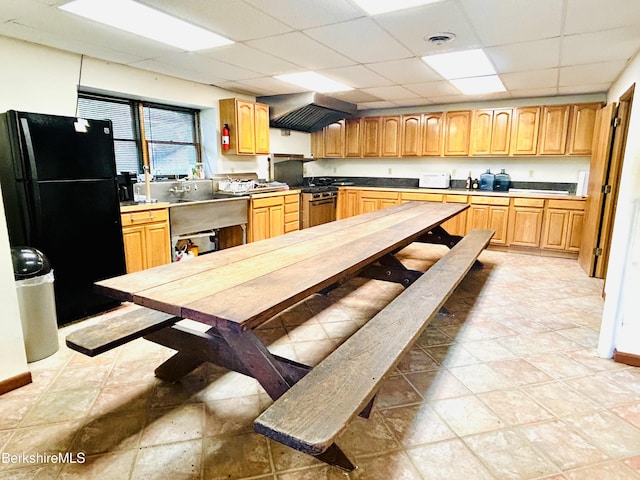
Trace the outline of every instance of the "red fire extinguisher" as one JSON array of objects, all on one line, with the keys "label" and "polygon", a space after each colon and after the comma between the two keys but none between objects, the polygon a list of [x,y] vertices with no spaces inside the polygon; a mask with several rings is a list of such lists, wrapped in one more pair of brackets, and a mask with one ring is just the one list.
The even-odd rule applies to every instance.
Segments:
[{"label": "red fire extinguisher", "polygon": [[222,146],[223,150],[229,150],[230,146],[230,134],[228,124],[224,124],[223,128],[222,129]]}]

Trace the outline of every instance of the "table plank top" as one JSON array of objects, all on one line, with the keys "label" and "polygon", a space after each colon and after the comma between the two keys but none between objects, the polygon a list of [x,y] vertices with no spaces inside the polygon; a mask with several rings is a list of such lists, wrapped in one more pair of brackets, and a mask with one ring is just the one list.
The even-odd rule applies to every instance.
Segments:
[{"label": "table plank top", "polygon": [[381,257],[409,244],[438,225],[467,208],[467,204],[452,204],[429,202],[410,202],[404,204],[291,233],[285,235],[200,256],[191,260],[178,262],[98,282],[97,289],[103,294],[182,317],[239,330],[256,327],[281,311],[312,294],[342,279],[352,275]]}]

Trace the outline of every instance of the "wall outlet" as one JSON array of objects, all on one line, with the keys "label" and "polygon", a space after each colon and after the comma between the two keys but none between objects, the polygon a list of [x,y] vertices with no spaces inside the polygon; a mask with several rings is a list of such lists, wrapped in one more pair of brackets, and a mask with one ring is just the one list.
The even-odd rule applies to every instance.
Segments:
[{"label": "wall outlet", "polygon": [[534,170],[529,170],[529,178],[533,178],[534,176]]},{"label": "wall outlet", "polygon": [[235,168],[232,168],[230,169],[231,173],[235,173]]},{"label": "wall outlet", "polygon": [[388,174],[392,174],[392,168],[388,168]]},{"label": "wall outlet", "polygon": [[456,169],[454,168],[453,168],[451,173],[451,177],[455,177],[456,173]]},{"label": "wall outlet", "polygon": [[335,167],[333,167],[333,173],[336,173],[337,172],[337,168]]}]

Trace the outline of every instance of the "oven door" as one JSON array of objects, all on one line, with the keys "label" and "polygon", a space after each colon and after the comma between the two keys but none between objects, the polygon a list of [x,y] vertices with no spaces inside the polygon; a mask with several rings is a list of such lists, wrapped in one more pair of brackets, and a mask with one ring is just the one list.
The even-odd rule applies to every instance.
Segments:
[{"label": "oven door", "polygon": [[337,197],[334,195],[326,197],[313,198],[313,194],[303,194],[302,211],[302,229],[330,222],[336,220],[336,203]]}]

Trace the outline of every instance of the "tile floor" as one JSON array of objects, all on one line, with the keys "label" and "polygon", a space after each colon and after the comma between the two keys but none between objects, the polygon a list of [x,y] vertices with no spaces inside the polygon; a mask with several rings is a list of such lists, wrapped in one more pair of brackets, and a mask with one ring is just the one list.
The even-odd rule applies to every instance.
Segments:
[{"label": "tile floor", "polygon": [[[348,478],[396,480],[483,479],[609,480],[640,479],[640,370],[597,357],[595,351],[602,308],[602,282],[584,276],[576,261],[489,251],[480,256],[486,268],[471,272],[447,303],[449,314],[437,316],[381,389],[371,420],[356,418],[338,443],[359,466]],[[142,339],[92,359],[62,347],[54,356],[31,364],[34,383],[0,397],[0,451],[4,454],[83,453],[86,463],[21,463],[0,462],[1,479],[309,479],[343,479],[345,474],[252,432],[252,420],[271,403],[254,380],[207,364],[176,384],[166,384],[154,378],[153,369],[173,352]],[[260,332],[276,353],[304,362],[316,363],[398,293],[401,287],[378,281],[354,279],[325,297],[314,296],[278,316]],[[413,245],[401,252],[406,266],[425,269],[443,253],[441,246]],[[62,328],[61,339],[78,325]]]}]

